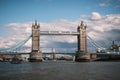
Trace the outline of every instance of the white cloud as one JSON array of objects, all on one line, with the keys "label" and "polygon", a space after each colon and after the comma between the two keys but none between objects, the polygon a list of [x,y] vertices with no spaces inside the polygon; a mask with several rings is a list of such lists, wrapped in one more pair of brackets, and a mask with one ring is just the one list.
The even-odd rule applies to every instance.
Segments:
[{"label": "white cloud", "polygon": [[101,7],[109,6],[111,1],[113,0],[103,0],[102,3],[99,4],[100,8]]},{"label": "white cloud", "polygon": [[94,20],[101,19],[101,15],[97,12],[93,12],[91,18],[92,19]]},{"label": "white cloud", "polygon": [[104,3],[100,3],[99,6],[102,7],[106,6],[108,5]]},{"label": "white cloud", "polygon": [[[83,18],[83,22],[84,20],[87,24],[88,28],[87,27],[88,33],[88,35],[92,37],[94,40],[98,41],[102,40],[100,41],[106,41],[110,39],[118,39],[118,35],[120,34],[120,25],[119,20],[120,22],[120,17],[119,13],[118,15],[112,15],[112,14],[110,15],[102,16],[97,12],[93,12],[91,17],[87,18]],[[7,38],[2,38],[1,36],[0,40],[0,44],[1,42],[0,48],[4,48],[9,47],[16,44],[25,39],[31,34],[31,30],[32,22],[27,22],[23,23],[13,23],[7,24],[7,28],[8,27],[11,29],[9,33],[11,33],[12,34],[8,34]],[[62,20],[55,21],[48,23],[38,22],[40,23],[41,31],[46,31],[51,30],[56,31],[60,30],[58,31],[77,31],[77,27],[80,23],[82,19],[79,19],[74,21],[70,21],[65,19],[60,19]],[[53,36],[41,36],[41,47],[46,47],[50,46],[55,47],[59,47],[59,45],[55,43],[57,42],[58,44],[59,42],[62,43],[70,44],[75,43],[77,43],[77,37],[65,36],[60,37],[59,35],[59,37],[55,36],[51,37]],[[31,44],[31,40],[29,40],[25,45],[25,46],[29,46],[30,48]],[[119,30],[116,32],[115,31],[116,36],[115,37],[113,33],[111,33],[115,30]],[[64,46],[66,44],[62,45]]]},{"label": "white cloud", "polygon": [[[95,39],[100,40],[104,40],[110,38],[114,38],[112,37],[115,35],[107,32],[114,30],[112,29],[115,29],[120,30],[120,26],[119,28],[120,22],[119,24],[120,19],[120,15],[119,14],[115,15],[111,15],[101,16],[101,19],[97,20],[90,20],[92,19],[88,20],[90,19],[86,20],[89,27],[88,26],[89,30],[92,30],[92,31],[96,36],[92,35],[93,36],[98,38]],[[113,36],[107,36],[109,35],[113,35]],[[92,32],[90,31],[88,31],[90,32]]]}]

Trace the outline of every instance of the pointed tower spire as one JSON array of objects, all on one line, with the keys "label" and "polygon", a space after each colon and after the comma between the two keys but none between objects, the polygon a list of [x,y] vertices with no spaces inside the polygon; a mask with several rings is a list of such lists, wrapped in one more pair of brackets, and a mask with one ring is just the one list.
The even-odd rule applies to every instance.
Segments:
[{"label": "pointed tower spire", "polygon": [[81,22],[81,26],[83,26],[84,25],[82,20]]},{"label": "pointed tower spire", "polygon": [[37,25],[37,20],[35,20],[35,25]]}]

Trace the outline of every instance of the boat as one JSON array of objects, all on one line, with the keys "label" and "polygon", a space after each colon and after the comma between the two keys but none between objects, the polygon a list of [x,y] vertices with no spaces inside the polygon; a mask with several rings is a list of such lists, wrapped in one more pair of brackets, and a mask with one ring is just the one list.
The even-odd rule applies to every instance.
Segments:
[{"label": "boat", "polygon": [[11,59],[13,60],[10,61],[11,64],[19,64],[23,61],[18,58],[15,57]]}]

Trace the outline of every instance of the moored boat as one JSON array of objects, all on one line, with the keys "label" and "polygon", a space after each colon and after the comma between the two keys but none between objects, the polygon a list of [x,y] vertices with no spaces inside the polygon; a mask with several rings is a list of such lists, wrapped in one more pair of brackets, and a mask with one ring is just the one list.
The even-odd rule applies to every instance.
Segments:
[{"label": "moored boat", "polygon": [[11,59],[13,60],[10,61],[11,64],[19,64],[23,61],[18,58],[15,57]]}]

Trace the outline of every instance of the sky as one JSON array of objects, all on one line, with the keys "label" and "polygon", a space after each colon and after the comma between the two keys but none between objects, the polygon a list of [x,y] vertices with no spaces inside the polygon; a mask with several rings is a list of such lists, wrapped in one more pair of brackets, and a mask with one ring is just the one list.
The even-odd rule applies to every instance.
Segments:
[{"label": "sky", "polygon": [[[120,35],[119,37],[120,31],[120,0],[0,0],[0,48],[6,48],[14,45],[23,40],[31,34],[31,27],[32,23],[36,20],[40,23],[41,29],[41,30],[45,31],[46,30],[50,30],[69,31],[76,31],[77,27],[80,23],[82,20],[87,24],[88,28],[87,33],[88,31],[88,35],[105,47],[109,46],[112,40],[116,40],[116,44],[119,44],[120,40]],[[75,48],[77,45],[77,41],[76,37],[66,36],[59,37],[49,36],[45,36],[41,37],[41,46],[44,47],[71,47]],[[25,45],[27,46],[31,46],[31,41],[27,41],[29,42]]]},{"label": "sky", "polygon": [[89,17],[92,12],[98,12],[102,15],[111,14],[119,14],[120,12],[120,5],[119,0],[0,0],[0,13],[1,11],[0,20],[0,24],[3,24],[17,22],[23,22],[37,20],[43,22],[50,22],[56,20],[62,19],[75,20],[79,18],[81,14],[82,15],[89,15]]}]

